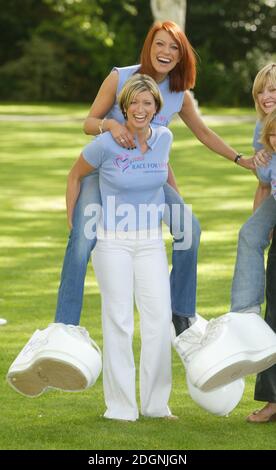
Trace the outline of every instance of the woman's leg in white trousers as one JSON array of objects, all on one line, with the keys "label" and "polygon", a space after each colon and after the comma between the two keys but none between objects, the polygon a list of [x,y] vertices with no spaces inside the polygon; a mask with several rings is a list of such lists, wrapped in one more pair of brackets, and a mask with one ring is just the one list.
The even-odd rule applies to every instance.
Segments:
[{"label": "woman's leg in white trousers", "polygon": [[141,343],[140,372],[140,383],[141,413],[145,416],[159,417],[171,415],[168,404],[171,388],[171,342],[170,333],[171,315],[170,284],[169,279],[168,264],[164,245],[162,240],[157,240],[153,241],[144,241],[137,252],[134,261],[134,285],[136,302],[140,315]]},{"label": "woman's leg in white trousers", "polygon": [[102,301],[103,347],[103,380],[105,401],[107,408],[104,417],[113,419],[134,420],[138,419],[138,409],[136,401],[135,382],[135,367],[132,346],[132,342],[134,326],[133,315],[133,252],[127,242],[98,240],[97,244],[92,256],[93,264],[101,293]]}]

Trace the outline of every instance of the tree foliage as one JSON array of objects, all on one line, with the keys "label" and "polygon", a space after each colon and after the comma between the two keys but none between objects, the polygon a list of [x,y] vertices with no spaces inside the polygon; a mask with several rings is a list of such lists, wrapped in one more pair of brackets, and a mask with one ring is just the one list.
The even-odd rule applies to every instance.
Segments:
[{"label": "tree foliage", "polygon": [[196,92],[199,101],[238,105],[251,103],[251,92],[252,82],[258,70],[269,61],[276,60],[275,52],[276,26],[276,0],[221,0],[217,2],[202,1],[188,1],[186,31],[200,57],[198,69],[199,71]]},{"label": "tree foliage", "polygon": [[[1,15],[0,20],[1,41],[0,60],[0,98],[22,100],[59,100],[91,102],[104,78],[114,65],[122,66],[138,62],[140,50],[147,31],[153,20],[149,0],[8,0],[0,0]],[[246,104],[250,102],[250,92],[252,81],[259,67],[273,59],[276,30],[276,0],[221,0],[217,3],[206,0],[187,0],[186,33],[199,55],[198,78],[196,94],[200,102],[210,102],[226,104]]]},{"label": "tree foliage", "polygon": [[[124,65],[138,61],[140,48],[147,30],[152,22],[152,16],[146,0],[135,1],[135,0],[82,0],[11,0],[7,4],[4,0],[0,0],[0,6],[5,13],[0,20],[1,42],[4,46],[1,53],[0,80],[0,99],[32,99],[29,92],[31,85],[42,93],[33,93],[33,100],[60,99],[72,101],[90,101],[94,98],[101,82],[114,65]],[[37,70],[42,67],[44,61],[46,78],[43,87],[41,73]],[[35,59],[35,45],[39,42],[39,46]],[[45,61],[47,55],[47,67]]]}]

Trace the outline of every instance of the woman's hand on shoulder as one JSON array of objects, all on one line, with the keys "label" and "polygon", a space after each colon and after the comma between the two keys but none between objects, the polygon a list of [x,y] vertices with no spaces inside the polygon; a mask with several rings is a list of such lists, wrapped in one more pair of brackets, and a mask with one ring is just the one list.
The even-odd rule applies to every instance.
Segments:
[{"label": "woman's hand on shoulder", "polygon": [[266,167],[269,163],[272,157],[270,153],[269,153],[264,149],[262,149],[255,153],[254,158],[253,156],[254,162],[256,167]]},{"label": "woman's hand on shoulder", "polygon": [[243,157],[240,158],[238,162],[238,165],[246,169],[254,171],[256,167],[255,166],[254,157],[250,157],[248,158],[243,156]]},{"label": "woman's hand on shoulder", "polygon": [[110,119],[109,121],[108,119],[108,129],[112,135],[113,139],[122,147],[124,148],[131,149],[135,148],[135,143],[133,135],[131,134],[125,125],[121,124],[115,120],[114,119]]}]

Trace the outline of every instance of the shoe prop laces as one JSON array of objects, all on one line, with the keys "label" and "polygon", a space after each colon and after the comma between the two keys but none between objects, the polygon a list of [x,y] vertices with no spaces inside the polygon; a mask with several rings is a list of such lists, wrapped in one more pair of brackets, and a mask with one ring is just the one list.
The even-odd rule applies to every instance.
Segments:
[{"label": "shoe prop laces", "polygon": [[219,337],[223,330],[226,323],[227,324],[230,320],[230,319],[226,317],[218,317],[220,318],[211,319],[208,323],[205,333],[201,338],[201,346],[205,346],[212,342]]},{"label": "shoe prop laces", "polygon": [[193,330],[192,327],[184,331],[182,334],[175,338],[174,343],[176,349],[178,353],[186,364],[190,362],[195,352],[199,351],[202,347],[212,342],[219,337],[226,323],[229,322],[229,319],[224,317],[220,317],[215,319],[211,319],[208,323],[205,333],[203,335],[198,331]]},{"label": "shoe prop laces", "polygon": [[64,331],[77,339],[84,341],[88,344],[93,346],[99,353],[102,356],[101,350],[96,343],[90,336],[86,328],[79,326],[72,325],[68,325],[61,323],[52,323],[43,331],[37,329],[33,336],[23,349],[21,353],[22,356],[27,356],[31,353],[36,351],[42,347],[47,345],[49,341],[49,337],[54,328],[62,328]]},{"label": "shoe prop laces", "polygon": [[70,325],[63,325],[67,332],[78,339],[86,340],[84,341],[90,345],[92,345],[98,351],[100,355],[102,355],[101,351],[97,344],[96,343],[90,336],[86,328],[80,326]]},{"label": "shoe prop laces", "polygon": [[185,363],[188,363],[191,358],[196,351],[200,349],[201,345],[201,340],[202,336],[199,332],[191,331],[188,328],[187,330],[176,338],[174,344],[177,351]]}]

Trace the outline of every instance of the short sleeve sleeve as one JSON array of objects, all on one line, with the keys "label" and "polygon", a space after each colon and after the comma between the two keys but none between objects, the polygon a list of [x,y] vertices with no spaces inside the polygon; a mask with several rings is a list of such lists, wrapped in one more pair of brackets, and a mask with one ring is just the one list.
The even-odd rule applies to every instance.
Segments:
[{"label": "short sleeve sleeve", "polygon": [[269,167],[257,167],[256,170],[257,175],[259,180],[265,183],[271,183],[271,172]]},{"label": "short sleeve sleeve", "polygon": [[104,158],[104,154],[105,154],[102,140],[100,137],[96,138],[91,142],[85,146],[82,152],[84,159],[92,166],[96,168],[98,168],[102,165]]},{"label": "short sleeve sleeve", "polygon": [[260,121],[259,120],[256,124],[254,132],[253,141],[253,146],[256,151],[263,149],[263,145],[259,142],[261,136],[261,132],[262,126]]}]

